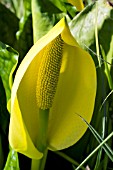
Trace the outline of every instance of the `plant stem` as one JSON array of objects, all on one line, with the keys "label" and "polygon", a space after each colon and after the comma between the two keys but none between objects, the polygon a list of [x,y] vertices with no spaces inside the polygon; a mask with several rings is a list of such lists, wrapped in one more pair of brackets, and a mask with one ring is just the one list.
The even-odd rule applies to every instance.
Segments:
[{"label": "plant stem", "polygon": [[38,134],[37,147],[39,151],[43,153],[43,158],[38,160],[34,160],[33,158],[32,162],[32,165],[31,170],[44,170],[45,165],[47,156],[47,137],[48,123],[49,113],[49,109],[44,110],[40,109],[39,110],[39,122],[38,129],[39,127],[38,132]]}]

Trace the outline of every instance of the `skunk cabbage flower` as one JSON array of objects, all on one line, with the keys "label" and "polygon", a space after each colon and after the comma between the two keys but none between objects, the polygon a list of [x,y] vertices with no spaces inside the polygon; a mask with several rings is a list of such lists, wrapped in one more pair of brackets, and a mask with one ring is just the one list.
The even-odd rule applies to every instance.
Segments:
[{"label": "skunk cabbage flower", "polygon": [[[86,124],[84,122],[80,117],[81,116],[88,122],[90,122],[92,117],[95,99],[96,91],[96,71],[94,63],[90,55],[80,47],[76,41],[72,36],[69,29],[67,24],[64,18],[63,18],[44,36],[34,44],[23,60],[18,69],[15,77],[14,82],[12,89],[11,102],[11,115],[9,131],[9,141],[12,148],[21,153],[33,159],[40,159],[43,155],[38,149],[36,145],[38,138],[38,117],[39,109],[45,110],[49,108],[49,114],[48,129],[47,140],[48,148],[52,150],[60,150],[68,147],[74,144],[82,137],[85,132],[87,128]],[[76,115],[79,114],[80,116]]]}]

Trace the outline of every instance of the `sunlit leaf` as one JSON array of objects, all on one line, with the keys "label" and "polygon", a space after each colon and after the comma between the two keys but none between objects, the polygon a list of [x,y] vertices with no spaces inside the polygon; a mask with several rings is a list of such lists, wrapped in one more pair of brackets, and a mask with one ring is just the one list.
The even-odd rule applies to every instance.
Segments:
[{"label": "sunlit leaf", "polygon": [[26,1],[28,0],[24,0],[23,4],[24,12],[21,18],[20,19],[19,26],[19,30],[16,34],[18,40],[20,36],[23,31],[24,28],[26,23],[29,18],[29,16],[31,13],[31,0]]},{"label": "sunlit leaf", "polygon": [[[113,48],[111,48],[113,44],[113,28],[112,30],[113,24],[113,9],[107,2],[103,3],[100,1],[95,2],[97,3],[93,3],[87,6],[78,16],[74,18],[70,24],[70,28],[73,35],[78,41],[81,45],[82,47],[88,50],[92,53],[93,56],[96,51],[95,46],[95,30],[96,22],[97,24],[99,43],[102,47],[104,51],[106,56],[106,60],[110,62],[111,63],[112,58]],[[92,51],[89,50],[91,49]],[[96,59],[96,56],[95,57]]]},{"label": "sunlit leaf", "polygon": [[18,156],[17,152],[16,152],[12,149],[10,147],[10,152],[9,152],[7,160],[5,166],[3,170],[19,170],[20,168],[19,167]]},{"label": "sunlit leaf", "polygon": [[2,79],[6,94],[7,104],[10,100],[11,95],[12,79],[12,75],[14,71],[17,64],[18,58],[18,53],[13,49],[9,46],[4,44],[1,41],[0,44],[0,75]]},{"label": "sunlit leaf", "polygon": [[32,10],[33,24],[33,28],[34,42],[35,42],[44,35],[59,21],[64,15],[53,3],[48,0],[44,1],[45,0],[32,0]]}]

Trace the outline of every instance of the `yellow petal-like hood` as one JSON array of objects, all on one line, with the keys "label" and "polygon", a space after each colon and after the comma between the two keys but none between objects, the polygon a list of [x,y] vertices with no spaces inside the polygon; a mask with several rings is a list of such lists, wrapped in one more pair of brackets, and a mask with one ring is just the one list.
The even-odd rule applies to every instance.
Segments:
[{"label": "yellow petal-like hood", "polygon": [[65,44],[63,56],[63,60],[62,64],[61,73],[59,79],[58,86],[54,101],[53,106],[51,109],[50,116],[50,121],[48,135],[48,143],[50,147],[50,149],[57,150],[63,149],[68,147],[72,145],[78,141],[83,135],[87,129],[87,125],[85,123],[77,114],[81,115],[87,122],[90,122],[92,116],[94,105],[96,90],[96,76],[95,67],[90,55],[86,52],[80,48],[76,47],[75,48],[71,47],[66,44]]},{"label": "yellow petal-like hood", "polygon": [[96,92],[96,73],[95,66],[91,57],[88,53],[81,49],[71,34],[64,18],[53,28],[52,30],[38,41],[34,45],[30,50],[23,60],[19,67],[15,77],[14,83],[12,88],[11,103],[11,115],[9,131],[9,141],[11,146],[16,150],[34,159],[39,159],[44,155],[39,152],[36,146],[38,133],[38,113],[39,109],[37,105],[36,96],[36,92],[37,80],[39,68],[43,54],[47,45],[60,34],[64,42],[63,56],[59,79],[57,88],[52,108],[50,110],[50,114],[48,132],[48,143],[50,148],[61,149],[65,148],[72,145],[82,137],[87,128],[85,124],[76,114],[77,113],[84,117],[89,123],[92,116],[93,111]]},{"label": "yellow petal-like hood", "polygon": [[77,7],[76,8],[80,11],[84,9],[84,5],[82,0],[68,0],[66,1],[73,5]]}]

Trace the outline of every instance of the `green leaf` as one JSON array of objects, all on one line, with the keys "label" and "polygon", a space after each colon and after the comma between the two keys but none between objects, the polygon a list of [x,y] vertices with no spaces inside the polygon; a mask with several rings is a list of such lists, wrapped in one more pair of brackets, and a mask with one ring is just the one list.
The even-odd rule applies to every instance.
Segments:
[{"label": "green leaf", "polygon": [[63,2],[59,0],[50,0],[50,2],[51,2],[60,10],[64,12],[68,12],[67,11]]},{"label": "green leaf", "polygon": [[9,103],[11,95],[12,79],[12,75],[16,67],[18,59],[18,54],[14,49],[9,46],[4,44],[1,41],[0,44],[0,75],[2,79],[3,85],[5,89],[7,102],[8,106],[9,104]]},{"label": "green leaf", "polygon": [[[7,104],[7,107],[8,109],[10,113],[10,101],[11,95],[12,79],[13,73],[17,65],[18,59],[18,54],[14,49],[9,46],[4,44],[5,43],[0,42],[0,76],[2,80],[6,95]],[[17,153],[13,150],[11,148],[7,159],[5,170],[16,169],[14,168],[19,169]],[[0,123],[1,128],[5,135],[6,133],[7,135],[6,131],[6,127],[9,121],[8,120],[6,116],[4,119],[5,114],[2,114],[2,111],[0,114],[0,116],[2,119],[2,120],[0,119],[0,120],[4,122],[4,123]],[[1,110],[3,110],[6,106],[4,103],[1,107]],[[2,149],[0,153],[2,154]],[[3,135],[2,133],[2,137],[3,139]],[[4,158],[4,154],[2,157]],[[6,125],[4,125],[5,122]],[[0,89],[1,91],[1,87]]]},{"label": "green leaf", "polygon": [[32,26],[32,19],[30,1],[24,1],[24,13],[19,22],[19,29],[16,33],[16,36],[17,40],[15,44],[15,48],[19,53],[19,61],[21,61],[24,57],[33,44],[33,38],[32,33],[33,35]]},{"label": "green leaf", "polygon": [[29,18],[29,16],[31,13],[31,0],[24,0],[24,1],[22,5],[22,6],[24,10],[24,12],[20,20],[19,25],[19,30],[16,34],[18,40],[20,36],[23,31],[24,28],[26,23]]},{"label": "green leaf", "polygon": [[[76,38],[79,43],[84,49],[89,50],[92,55],[95,55],[96,50],[95,47],[95,27],[97,23],[98,36],[99,42],[99,43],[104,51],[106,56],[106,60],[111,63],[112,58],[113,48],[111,48],[113,44],[113,22],[113,8],[106,2],[104,3],[100,1],[98,1],[89,5],[80,13],[72,20],[70,24],[70,28],[71,32],[75,38]],[[93,57],[96,58],[96,57],[97,56]]]},{"label": "green leaf", "polygon": [[9,152],[7,160],[5,166],[3,170],[19,170],[20,168],[19,167],[18,156],[17,152],[16,152],[12,149],[10,147],[10,152]]},{"label": "green leaf", "polygon": [[[9,116],[6,107],[6,100],[7,102],[7,107],[10,113],[10,99],[11,95],[12,79],[12,75],[14,71],[17,64],[18,58],[18,53],[13,49],[9,46],[4,44],[5,43],[0,42],[0,95],[2,96],[0,96],[2,100],[0,102],[0,130],[1,142],[1,146],[2,150],[0,150],[1,158],[3,162],[6,156],[6,152],[8,151],[7,132],[8,134],[7,129],[9,122]],[[6,145],[6,146],[3,145],[7,144]],[[6,96],[5,94],[6,92]]]},{"label": "green leaf", "polygon": [[64,16],[64,13],[63,13],[52,3],[48,0],[44,1],[45,0],[39,1],[41,0],[32,0],[32,10],[33,26],[33,30],[34,42],[35,42],[44,35]]},{"label": "green leaf", "polygon": [[71,5],[71,4],[64,2],[61,0],[57,1],[59,0],[50,0],[50,3],[51,1],[54,5],[55,6],[60,10],[66,14],[64,15],[69,15],[70,19],[71,18],[75,17],[77,11],[76,7]]},{"label": "green leaf", "polygon": [[[32,31],[32,18],[30,12],[28,13],[30,7],[29,6],[28,0],[24,1],[24,8],[22,5],[22,9],[23,7],[25,11],[25,19],[23,20],[24,16],[23,12],[21,15],[23,18],[22,18],[19,20],[14,13],[13,13],[3,5],[0,2],[0,41],[6,44],[7,44],[18,51],[19,53],[19,59],[22,60],[25,55],[28,51],[32,45],[33,44]],[[19,24],[20,22],[20,26]],[[17,38],[18,36],[18,40]]]}]

